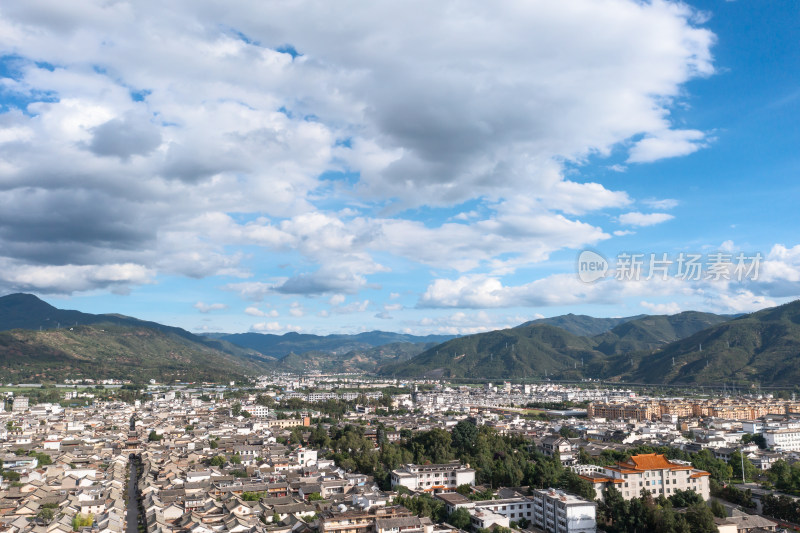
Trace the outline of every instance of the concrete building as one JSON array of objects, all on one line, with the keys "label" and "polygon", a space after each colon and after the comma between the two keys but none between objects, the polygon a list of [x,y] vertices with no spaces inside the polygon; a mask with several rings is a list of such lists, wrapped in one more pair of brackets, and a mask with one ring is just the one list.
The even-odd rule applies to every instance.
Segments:
[{"label": "concrete building", "polygon": [[12,408],[12,412],[16,413],[21,412],[28,410],[29,404],[29,398],[20,396],[14,398]]},{"label": "concrete building", "polygon": [[475,470],[463,465],[458,461],[452,461],[445,464],[417,465],[409,464],[391,472],[391,484],[393,489],[400,484],[412,491],[436,492],[453,490],[463,484],[475,485]]},{"label": "concrete building", "polygon": [[593,465],[580,465],[574,469],[580,476],[593,484],[598,499],[602,499],[602,490],[609,486],[615,487],[626,500],[639,497],[644,490],[656,497],[662,494],[667,498],[679,490],[691,490],[701,495],[704,500],[709,500],[709,473],[701,470],[694,469],[690,464],[670,461],[660,454],[644,454],[631,457],[630,462],[622,462],[610,467],[597,467]]},{"label": "concrete building", "polygon": [[785,428],[787,429],[781,429],[764,431],[763,435],[768,447],[775,450],[788,451],[800,451],[800,429]]},{"label": "concrete building", "polygon": [[541,452],[546,456],[549,457],[559,456],[562,465],[567,466],[575,464],[577,458],[570,441],[559,435],[552,435],[543,438],[539,447]]},{"label": "concrete building", "polygon": [[596,504],[576,496],[552,489],[540,489],[533,492],[533,512],[532,521],[535,526],[544,530],[549,533],[596,533]]}]

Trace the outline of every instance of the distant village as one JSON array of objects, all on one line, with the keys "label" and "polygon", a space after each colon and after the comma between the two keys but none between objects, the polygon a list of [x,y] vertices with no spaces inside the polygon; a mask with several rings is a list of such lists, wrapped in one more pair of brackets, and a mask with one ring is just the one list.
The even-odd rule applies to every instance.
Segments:
[{"label": "distant village", "polygon": [[[624,530],[608,496],[624,501],[646,498],[690,515],[700,504],[717,510],[707,528],[724,533],[773,531],[793,526],[790,519],[775,516],[776,482],[792,492],[779,471],[800,462],[800,402],[768,395],[708,398],[648,398],[630,390],[560,385],[555,383],[455,385],[440,381],[369,380],[356,375],[262,376],[250,386],[144,384],[131,402],[113,398],[121,383],[67,383],[58,402],[38,403],[9,390],[0,420],[2,483],[0,487],[0,530],[5,532],[162,533],[263,532],[286,533],[415,533],[535,531],[574,533]],[[441,451],[446,460],[406,461],[415,456],[437,457],[439,443],[416,442],[415,436],[442,437],[448,447],[470,449],[480,432],[515,446],[510,452],[545,458],[528,470],[498,478],[491,465],[517,465],[501,451],[487,454],[492,463],[470,465]],[[393,466],[379,479],[380,464],[365,473],[358,457],[368,453]],[[494,479],[546,481],[501,486]],[[556,475],[545,474],[546,460],[555,463]],[[348,406],[333,414],[331,406]]]}]

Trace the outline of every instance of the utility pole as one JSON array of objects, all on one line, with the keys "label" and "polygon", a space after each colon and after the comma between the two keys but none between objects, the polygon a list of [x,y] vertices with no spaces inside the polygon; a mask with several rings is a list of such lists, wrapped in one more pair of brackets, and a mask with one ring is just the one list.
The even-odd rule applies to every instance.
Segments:
[{"label": "utility pole", "polygon": [[742,479],[742,483],[745,484],[745,475],[743,459],[744,460],[742,447],[740,445],[740,453],[741,465]]}]

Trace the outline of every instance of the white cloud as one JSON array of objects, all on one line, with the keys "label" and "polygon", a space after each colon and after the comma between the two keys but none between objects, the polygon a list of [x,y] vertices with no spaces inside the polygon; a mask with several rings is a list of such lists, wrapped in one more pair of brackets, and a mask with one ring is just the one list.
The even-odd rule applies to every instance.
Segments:
[{"label": "white cloud", "polygon": [[244,310],[245,314],[252,316],[261,317],[278,317],[280,313],[276,310],[272,309],[268,311],[264,311],[254,306],[249,306]]},{"label": "white cloud", "polygon": [[681,308],[680,305],[674,302],[664,303],[654,303],[645,301],[641,301],[639,304],[653,314],[666,315],[673,315],[681,312]]},{"label": "white cloud", "polygon": [[651,162],[661,159],[687,155],[707,146],[705,133],[697,130],[666,130],[648,136],[635,143],[630,151],[630,155],[627,161],[631,163],[642,163]]},{"label": "white cloud", "polygon": [[73,292],[103,289],[123,294],[128,292],[131,285],[151,284],[155,272],[141,265],[134,264],[72,265],[33,266],[0,259],[0,264],[3,275],[3,285],[10,291],[24,291],[48,294],[68,294]]},{"label": "white cloud", "polygon": [[228,305],[221,303],[217,303],[207,304],[201,301],[198,301],[192,306],[196,309],[202,313],[208,313],[212,311],[227,309]]},{"label": "white cloud", "polygon": [[[697,12],[683,3],[624,0],[488,4],[474,0],[462,2],[456,12],[445,3],[369,4],[354,10],[345,4],[302,1],[292,3],[236,2],[221,10],[209,4],[107,3],[78,0],[69,5],[6,1],[0,9],[1,54],[14,59],[16,76],[4,80],[4,88],[31,104],[0,115],[0,260],[31,272],[26,282],[18,269],[0,269],[0,285],[65,293],[98,289],[123,290],[161,275],[252,278],[254,265],[276,262],[274,254],[295,252],[283,278],[225,284],[255,302],[273,294],[331,295],[356,294],[373,286],[369,276],[390,271],[385,255],[464,272],[483,267],[498,275],[547,258],[553,251],[594,244],[610,237],[603,229],[578,218],[588,213],[630,205],[627,193],[567,177],[564,172],[642,136],[630,151],[630,160],[639,162],[690,153],[708,142],[701,131],[675,128],[668,118],[687,81],[712,74],[713,33],[698,26]],[[470,201],[475,204],[447,224],[424,224],[398,215],[404,207],[458,205]],[[333,183],[320,177],[329,171],[353,173],[354,183]],[[291,42],[304,55],[294,58],[276,48]],[[103,269],[127,270],[122,280],[106,279]]]},{"label": "white cloud", "polygon": [[709,306],[716,309],[727,312],[746,313],[752,312],[769,307],[777,305],[775,301],[761,295],[756,295],[748,290],[737,290],[739,291],[723,292],[715,295],[714,298],[709,300]]},{"label": "white cloud", "polygon": [[593,283],[582,283],[575,274],[555,274],[521,285],[504,285],[499,278],[482,275],[468,275],[453,279],[435,279],[419,299],[418,306],[424,308],[473,308],[544,307],[576,305],[605,304],[621,305],[627,298],[665,296],[678,294],[693,295],[699,294],[698,288],[689,283],[673,278],[662,279],[621,281],[611,278]]},{"label": "white cloud", "polygon": [[525,321],[524,317],[514,316],[498,316],[482,311],[467,313],[459,311],[449,315],[430,317],[426,317],[414,323],[414,328],[409,330],[416,332],[423,331],[433,334],[466,335],[514,327]]},{"label": "white cloud", "polygon": [[370,300],[364,300],[362,301],[355,301],[343,306],[335,307],[332,311],[338,314],[344,314],[357,313],[366,311],[370,303]]},{"label": "white cloud", "polygon": [[675,208],[680,203],[675,199],[650,199],[642,201],[644,204],[653,209],[658,209],[662,210]]},{"label": "white cloud", "polygon": [[649,213],[647,214],[639,212],[630,212],[619,215],[618,219],[621,224],[641,227],[654,225],[671,220],[675,217],[673,215],[666,213]]},{"label": "white cloud", "polygon": [[250,328],[250,331],[260,333],[269,333],[273,334],[282,333],[293,331],[297,332],[302,331],[302,326],[287,324],[282,324],[276,321],[271,322],[254,323]]}]

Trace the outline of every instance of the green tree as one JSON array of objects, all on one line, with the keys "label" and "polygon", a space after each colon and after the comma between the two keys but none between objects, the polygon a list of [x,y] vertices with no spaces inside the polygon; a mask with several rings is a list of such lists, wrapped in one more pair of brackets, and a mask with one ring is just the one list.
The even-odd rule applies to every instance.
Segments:
[{"label": "green tree", "polygon": [[463,420],[458,422],[452,431],[452,445],[456,448],[457,452],[463,454],[469,452],[474,449],[474,448],[478,434],[478,429],[476,425],[466,420]]},{"label": "green tree", "polygon": [[454,527],[464,530],[468,528],[471,522],[470,513],[464,508],[457,508],[447,517],[447,522]]},{"label": "green tree", "polygon": [[37,514],[36,516],[44,521],[49,522],[54,518],[55,512],[53,508],[42,508]]},{"label": "green tree", "polygon": [[710,508],[714,516],[720,518],[724,518],[727,516],[727,512],[723,504],[719,500],[713,499],[709,503]]},{"label": "green tree", "polygon": [[236,417],[240,416],[242,410],[242,406],[240,402],[235,402],[237,403],[234,403],[231,409],[232,417]]},{"label": "green tree", "polygon": [[151,431],[148,436],[148,441],[153,442],[157,442],[162,440],[163,436],[158,434],[155,430],[151,430]]},{"label": "green tree", "polygon": [[742,462],[744,465],[744,476],[745,480],[750,481],[754,479],[758,474],[758,470],[747,457],[742,457],[742,454],[738,451],[731,454],[731,459],[729,460],[729,464],[732,470],[732,479],[737,480],[742,480]]},{"label": "green tree", "polygon": [[72,519],[72,525],[73,531],[77,531],[83,527],[88,527],[92,525],[94,521],[94,515],[90,513],[88,515],[84,515],[78,512]]},{"label": "green tree", "polygon": [[685,517],[691,529],[691,533],[718,533],[718,529],[714,521],[714,516],[710,508],[704,503],[698,503],[692,505],[686,510]]}]

